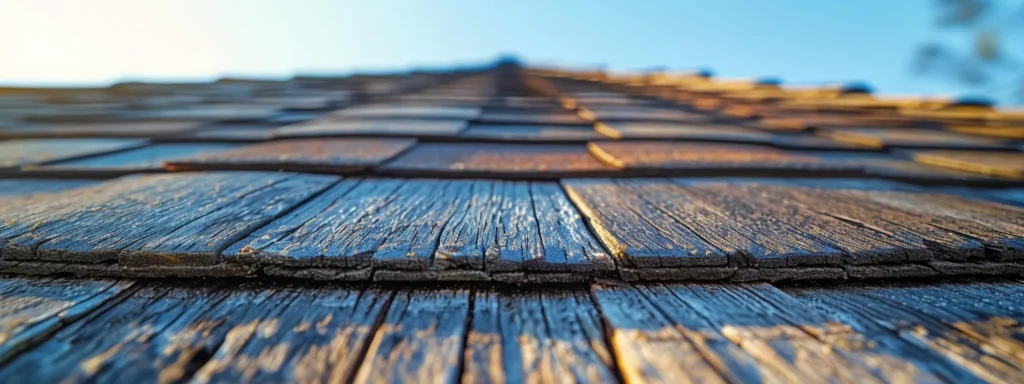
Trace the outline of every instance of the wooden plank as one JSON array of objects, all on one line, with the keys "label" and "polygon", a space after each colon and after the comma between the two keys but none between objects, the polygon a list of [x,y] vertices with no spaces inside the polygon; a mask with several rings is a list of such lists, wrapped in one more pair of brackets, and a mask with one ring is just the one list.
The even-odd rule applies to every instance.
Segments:
[{"label": "wooden plank", "polygon": [[352,268],[373,265],[383,268],[420,270],[431,269],[486,269],[493,271],[529,270],[586,272],[613,269],[614,265],[607,254],[590,235],[579,216],[561,190],[553,183],[502,182],[496,181],[348,179],[228,248],[224,253],[225,257],[246,262],[273,263],[296,266],[314,266],[329,265]]},{"label": "wooden plank", "polygon": [[379,382],[424,381],[431,383],[454,383],[458,381],[470,310],[470,293],[465,289],[407,290],[396,293],[384,319],[367,351],[366,356],[355,377],[354,382],[361,383]]},{"label": "wooden plank", "polygon": [[266,141],[272,139],[274,130],[281,124],[294,124],[306,121],[280,121],[272,119],[265,123],[246,123],[242,124],[234,123],[217,123],[204,125],[200,130],[177,135],[163,139],[155,139],[159,141],[188,142],[253,142]]},{"label": "wooden plank", "polygon": [[600,319],[593,302],[583,291],[565,289],[503,294],[496,295],[489,291],[475,294],[473,323],[468,335],[462,380],[468,382],[475,382],[487,379],[498,382],[559,383],[617,382],[609,351],[605,350]]},{"label": "wooden plank", "polygon": [[725,253],[705,241],[684,225],[611,180],[607,179],[567,179],[562,182],[567,194],[584,215],[606,248],[610,250],[621,266],[634,266],[640,268],[694,266],[722,266],[729,262]]},{"label": "wooden plank", "polygon": [[4,363],[20,352],[30,348],[63,327],[76,321],[129,288],[132,284],[128,281],[49,278],[25,278],[9,277],[0,280],[0,363]]},{"label": "wooden plank", "polygon": [[255,121],[264,120],[282,112],[283,106],[252,103],[223,103],[221,104],[207,104],[193,105],[182,108],[169,108],[137,111],[130,114],[133,118],[152,120],[186,120],[228,122]]},{"label": "wooden plank", "polygon": [[604,136],[614,139],[681,139],[697,141],[733,142],[742,143],[771,143],[772,135],[768,133],[745,128],[738,126],[685,124],[677,123],[637,122],[604,123],[600,122],[595,124],[595,129]]},{"label": "wooden plank", "polygon": [[346,138],[342,139],[312,139],[284,140],[246,146],[235,150],[201,155],[185,159],[181,158],[166,162],[167,168],[174,171],[189,170],[255,170],[335,173],[359,171],[379,164],[393,157],[415,144],[415,139],[393,138]]},{"label": "wooden plank", "polygon": [[102,155],[92,156],[75,160],[62,161],[43,166],[26,166],[22,170],[45,174],[92,175],[122,175],[137,172],[151,172],[163,170],[163,162],[200,155],[230,150],[239,147],[235,144],[211,143],[200,143],[178,144],[164,143]]},{"label": "wooden plank", "polygon": [[39,203],[10,209],[0,234],[6,241],[2,254],[4,258],[39,259],[61,261],[96,262],[120,258],[120,262],[132,265],[171,264],[178,265],[209,265],[215,263],[220,250],[337,181],[335,177],[278,173],[223,173],[214,173],[132,177],[98,185],[85,191],[77,190],[41,199]]},{"label": "wooden plank", "polygon": [[[760,376],[752,367],[751,358],[745,353],[720,341],[721,337],[716,329],[710,329],[683,318],[671,319],[637,288],[596,285],[591,290],[606,322],[619,370],[627,382],[648,383],[663,383],[678,382],[725,383],[728,379],[745,378],[752,381]],[[671,315],[682,315],[693,311],[687,311]]]},{"label": "wooden plank", "polygon": [[472,124],[466,131],[462,133],[461,137],[468,138],[501,141],[548,142],[582,142],[598,139],[603,137],[590,126],[544,125],[527,125],[523,124],[511,125],[500,125]]},{"label": "wooden plank", "polygon": [[984,244],[959,233],[927,224],[930,218],[890,208],[862,199],[852,199],[847,196],[824,189],[792,188],[765,185],[757,188],[773,195],[784,197],[810,210],[875,230],[914,245],[916,249],[924,248],[935,257],[946,260],[965,260],[969,258],[980,258],[984,256]]},{"label": "wooden plank", "polygon": [[925,184],[972,185],[1003,185],[1017,182],[1017,180],[983,175],[923,164],[894,157],[890,154],[841,151],[810,151],[803,154],[818,157],[825,162],[848,164],[863,167],[866,174],[893,180]]},{"label": "wooden plank", "polygon": [[857,383],[905,381],[909,382],[928,381],[913,364],[902,360],[898,357],[872,353],[862,336],[852,331],[844,324],[831,322],[826,316],[771,286],[763,285],[667,285],[667,290],[684,302],[723,335],[753,357],[759,364],[792,382],[840,382]]},{"label": "wooden plank", "polygon": [[0,142],[0,169],[49,163],[61,160],[68,160],[85,156],[103,154],[138,147],[145,144],[145,140],[127,139],[24,139],[22,140],[10,140]]},{"label": "wooden plank", "polygon": [[829,216],[807,211],[794,203],[783,198],[762,192],[757,186],[735,186],[701,185],[686,188],[702,197],[708,204],[735,221],[759,226],[765,230],[774,230],[759,223],[771,223],[771,227],[783,227],[796,244],[814,244],[842,252],[842,264],[873,264],[887,262],[898,262],[927,259],[928,253],[924,248],[907,241],[867,228],[852,225]]},{"label": "wooden plank", "polygon": [[281,127],[275,131],[274,136],[280,138],[342,137],[349,136],[392,136],[415,137],[455,137],[468,126],[465,120],[424,120],[402,119],[374,120],[341,120],[319,119],[303,123]]},{"label": "wooden plank", "polygon": [[39,194],[56,193],[61,191],[94,185],[100,182],[95,180],[59,179],[20,179],[0,179],[0,198],[5,198],[21,196],[29,196],[33,194]]},{"label": "wooden plank", "polygon": [[838,141],[825,137],[806,134],[788,134],[784,135],[775,135],[772,140],[772,145],[779,148],[788,149],[811,150],[827,151],[830,150],[855,151],[875,151],[877,149],[847,142]]},{"label": "wooden plank", "polygon": [[823,131],[823,135],[834,140],[856,144],[868,147],[879,148],[901,147],[912,148],[958,149],[974,148],[985,149],[1011,148],[1007,143],[996,139],[962,134],[952,132],[926,129],[898,128],[836,128]]},{"label": "wooden plank", "polygon": [[500,144],[466,143],[451,144],[437,143],[421,143],[402,155],[378,168],[379,171],[398,175],[408,175],[442,177],[497,177],[520,178],[554,178],[607,175],[616,171],[606,166],[589,154],[584,145],[524,144]]},{"label": "wooden plank", "polygon": [[865,199],[890,208],[912,213],[927,218],[928,224],[968,236],[983,243],[986,248],[986,256],[998,260],[1018,259],[1024,256],[1024,223],[1021,218],[1021,208],[935,193],[906,191],[866,191],[844,190],[840,193],[859,199]]},{"label": "wooden plank", "polygon": [[718,176],[743,174],[762,175],[773,175],[783,172],[804,176],[812,176],[818,173],[830,174],[859,173],[860,167],[852,165],[826,163],[817,158],[783,151],[769,147],[733,144],[718,144],[652,141],[604,141],[602,142],[590,142],[587,147],[591,154],[604,163],[620,169],[647,171],[661,171],[671,173],[707,174]]},{"label": "wooden plank", "polygon": [[482,112],[480,107],[431,105],[400,104],[371,104],[342,109],[329,114],[328,117],[339,119],[377,119],[386,118],[409,119],[436,119],[469,120],[477,118]]},{"label": "wooden plank", "polygon": [[[363,291],[352,289],[326,287],[276,292],[261,303],[250,303],[244,294],[234,293],[211,313],[186,325],[182,330],[203,329],[210,324],[222,324],[206,334],[186,333],[182,336],[195,335],[176,344],[185,350],[206,345],[217,345],[216,353],[195,374],[191,381],[198,383],[222,382],[343,382],[351,380],[381,318],[392,296],[390,292],[374,289]],[[173,371],[163,367],[162,372],[169,373]]]},{"label": "wooden plank", "polygon": [[152,138],[173,136],[198,129],[203,123],[191,122],[182,122],[136,121],[134,122],[115,122],[33,125],[8,128],[0,130],[0,139],[54,138]]},{"label": "wooden plank", "polygon": [[[788,288],[789,292],[802,301],[818,308],[873,340],[880,350],[889,350],[893,356],[903,356],[910,361],[920,361],[916,365],[923,371],[951,382],[1015,382],[1020,377],[1023,367],[1018,353],[1008,352],[1006,347],[1013,347],[1017,341],[1003,342],[1002,338],[1016,332],[1006,328],[1007,323],[995,319],[1021,318],[1019,311],[1011,315],[1006,311],[1012,307],[1001,306],[999,317],[988,319],[975,310],[975,306],[993,308],[987,304],[994,301],[992,289],[979,295],[980,288],[971,284],[953,289],[946,289],[944,284],[921,286],[900,285],[889,288],[868,287],[859,289]],[[941,292],[943,297],[933,296],[926,291]]]},{"label": "wooden plank", "polygon": [[921,163],[992,176],[1014,178],[1024,178],[1024,153],[981,152],[977,151],[918,151],[911,154],[913,161]]}]

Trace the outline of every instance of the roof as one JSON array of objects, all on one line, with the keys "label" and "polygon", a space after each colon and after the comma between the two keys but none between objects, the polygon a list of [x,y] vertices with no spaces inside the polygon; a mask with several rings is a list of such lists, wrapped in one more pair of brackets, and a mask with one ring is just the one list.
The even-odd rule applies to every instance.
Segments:
[{"label": "roof", "polygon": [[126,83],[105,88],[52,90],[5,88],[0,91],[0,300],[11,311],[1,317],[0,371],[28,381],[143,379],[211,381],[400,381],[427,372],[440,381],[659,381],[683,376],[711,381],[1011,381],[1021,365],[1004,335],[1016,332],[1018,279],[1024,272],[1024,121],[1018,112],[994,109],[983,102],[884,97],[863,86],[789,87],[776,81],[717,80],[708,73],[624,75],[522,66],[506,61],[489,68],[385,75],[178,84]]}]

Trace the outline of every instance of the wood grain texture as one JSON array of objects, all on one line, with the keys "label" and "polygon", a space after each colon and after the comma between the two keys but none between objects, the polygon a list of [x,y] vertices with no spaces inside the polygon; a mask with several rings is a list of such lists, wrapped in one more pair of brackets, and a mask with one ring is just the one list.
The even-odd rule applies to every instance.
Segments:
[{"label": "wood grain texture", "polygon": [[718,266],[728,264],[727,254],[703,240],[689,228],[658,208],[609,179],[568,179],[561,182],[567,193],[586,218],[606,248],[610,250],[620,266],[633,266],[641,268],[654,267],[704,266]]},{"label": "wood grain texture", "polygon": [[680,174],[684,173],[705,174],[719,176],[743,173],[770,175],[774,173],[788,171],[794,174],[810,176],[816,173],[835,174],[860,172],[860,167],[854,165],[827,163],[813,156],[805,156],[768,147],[734,144],[716,144],[656,141],[599,141],[587,143],[589,152],[604,163],[620,169]]},{"label": "wood grain texture", "polygon": [[911,156],[913,160],[920,163],[992,176],[1014,178],[1024,178],[1024,153],[981,152],[977,151],[948,151],[921,151],[913,152]]},{"label": "wood grain texture", "polygon": [[494,144],[472,143],[449,144],[435,143],[421,143],[402,155],[380,167],[379,171],[399,175],[412,175],[442,177],[501,177],[524,178],[553,178],[604,175],[612,173],[613,169],[606,166],[589,154],[584,145],[524,144]]},{"label": "wood grain texture", "polygon": [[0,199],[5,198],[29,196],[35,194],[44,194],[61,192],[61,191],[94,185],[99,182],[95,180],[77,179],[22,179],[0,179]]},{"label": "wood grain texture", "polygon": [[550,142],[582,142],[599,139],[603,137],[588,125],[583,126],[518,124],[514,125],[502,125],[472,124],[466,131],[462,133],[461,137],[476,139],[483,139],[499,141]]},{"label": "wood grain texture", "polygon": [[955,149],[976,148],[985,149],[1010,147],[1007,143],[996,139],[968,135],[945,131],[921,129],[869,128],[838,128],[823,131],[823,135],[834,140],[876,148],[900,147],[915,148]]},{"label": "wood grain texture", "polygon": [[343,139],[312,139],[284,140],[251,145],[233,150],[175,160],[166,162],[167,169],[174,170],[272,170],[303,172],[353,172],[377,165],[391,158],[415,144],[415,139],[391,138],[345,138]]},{"label": "wood grain texture", "polygon": [[39,278],[0,278],[0,364],[4,363],[21,351],[32,348],[38,342],[44,339],[64,326],[77,321],[130,287],[132,283],[127,281],[107,280],[86,280],[43,277]]},{"label": "wood grain texture", "polygon": [[80,123],[74,124],[64,124],[32,125],[8,128],[0,130],[0,139],[55,138],[155,138],[172,136],[199,129],[202,123],[196,122],[180,122],[138,121],[136,122]]},{"label": "wood grain texture", "polygon": [[367,351],[366,356],[355,377],[354,383],[367,383],[422,381],[433,383],[458,383],[465,339],[468,330],[468,317],[470,313],[470,292],[463,289],[440,289],[436,290],[406,289],[397,292]]},{"label": "wood grain texture", "polygon": [[377,120],[341,120],[319,119],[304,123],[286,126],[279,128],[274,132],[274,136],[280,138],[340,137],[349,136],[392,136],[415,137],[455,137],[467,127],[467,122],[463,120],[433,120],[399,119]]},{"label": "wood grain texture", "polygon": [[587,272],[614,269],[611,259],[586,229],[582,220],[562,191],[554,183],[447,180],[348,179],[228,248],[224,253],[226,258],[298,266],[328,265],[355,268],[372,264],[379,268],[414,270],[481,269],[492,271],[522,270]]},{"label": "wood grain texture", "polygon": [[985,175],[919,163],[895,157],[890,154],[841,151],[809,151],[802,154],[821,158],[823,162],[847,164],[862,167],[867,175],[893,180],[919,184],[954,185],[979,185],[1002,186],[1013,183],[1019,183],[1019,180]]},{"label": "wood grain texture", "polygon": [[617,382],[609,351],[605,349],[599,314],[589,296],[579,290],[549,290],[540,292],[508,293],[497,294],[489,291],[475,293],[473,320],[467,337],[462,380],[468,382],[584,383],[596,382],[603,383]]},{"label": "wood grain texture", "polygon": [[728,142],[747,143],[770,143],[772,139],[771,134],[737,126],[705,125],[673,123],[616,122],[606,123],[600,122],[595,124],[595,129],[604,136],[614,139],[675,139],[682,140]]},{"label": "wood grain texture", "polygon": [[44,164],[62,160],[68,160],[85,156],[102,154],[139,147],[145,144],[145,140],[129,139],[23,139],[19,140],[9,140],[0,142],[0,169],[31,165]]},{"label": "wood grain texture", "polygon": [[477,118],[482,112],[479,107],[432,105],[399,104],[371,104],[342,109],[329,114],[328,117],[339,119],[371,119],[389,118],[412,119],[436,119],[471,120]]},{"label": "wood grain texture", "polygon": [[87,188],[40,198],[26,206],[8,208],[1,231],[6,243],[0,254],[4,258],[39,259],[61,261],[96,262],[119,258],[122,263],[138,265],[162,264],[207,265],[215,263],[217,254],[220,250],[335,182],[335,177],[276,173],[224,173],[216,173],[129,177]]}]

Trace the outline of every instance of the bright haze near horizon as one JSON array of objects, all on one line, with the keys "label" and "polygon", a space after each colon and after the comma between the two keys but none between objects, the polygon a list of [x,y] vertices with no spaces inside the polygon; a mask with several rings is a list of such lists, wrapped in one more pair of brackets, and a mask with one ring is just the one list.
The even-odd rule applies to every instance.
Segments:
[{"label": "bright haze near horizon", "polygon": [[914,76],[910,68],[915,51],[937,33],[931,0],[787,1],[601,1],[587,0],[454,1],[393,1],[151,0],[7,0],[0,2],[0,85],[103,85],[122,80],[180,81],[207,80],[222,76],[286,77],[298,73],[336,74],[484,64],[504,55],[514,55],[525,63],[602,67],[614,70],[707,68],[722,77],[775,77],[788,84],[819,84],[862,80],[885,94],[962,95],[971,91],[944,79]]}]

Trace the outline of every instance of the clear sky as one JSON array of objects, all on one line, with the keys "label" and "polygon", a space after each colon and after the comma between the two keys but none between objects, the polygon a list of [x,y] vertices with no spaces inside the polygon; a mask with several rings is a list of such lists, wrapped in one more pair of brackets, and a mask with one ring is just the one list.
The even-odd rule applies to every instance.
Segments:
[{"label": "clear sky", "polygon": [[788,84],[864,80],[881,92],[900,94],[956,94],[966,92],[953,83],[912,75],[909,64],[918,46],[937,34],[930,0],[706,0],[641,0],[623,1],[581,0],[411,0],[407,1],[293,0],[0,0],[0,84],[103,84],[122,79],[204,79],[224,75],[286,76],[303,72],[336,73],[489,62],[502,54],[514,54],[528,63],[603,65],[613,69],[666,68],[707,68],[724,77],[776,76]]}]

